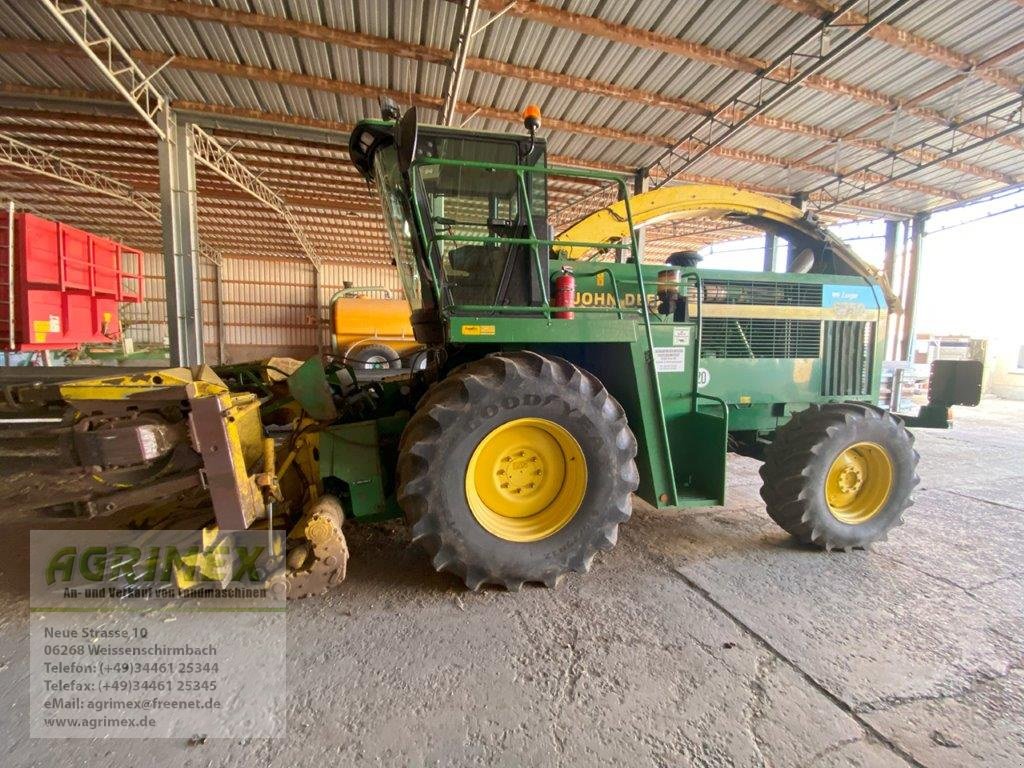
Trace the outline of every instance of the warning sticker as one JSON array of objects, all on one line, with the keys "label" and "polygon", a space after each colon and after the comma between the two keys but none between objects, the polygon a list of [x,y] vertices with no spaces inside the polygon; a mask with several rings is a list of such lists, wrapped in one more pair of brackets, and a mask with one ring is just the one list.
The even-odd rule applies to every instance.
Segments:
[{"label": "warning sticker", "polygon": [[691,342],[691,332],[692,328],[688,326],[673,328],[673,346],[688,346]]},{"label": "warning sticker", "polygon": [[686,350],[681,348],[670,347],[654,348],[654,354],[655,368],[657,372],[662,373],[685,372],[685,366]]},{"label": "warning sticker", "polygon": [[53,333],[59,333],[61,329],[60,316],[51,314],[49,317],[49,331]]},{"label": "warning sticker", "polygon": [[495,335],[495,325],[464,325],[461,330],[463,336],[491,336]]}]

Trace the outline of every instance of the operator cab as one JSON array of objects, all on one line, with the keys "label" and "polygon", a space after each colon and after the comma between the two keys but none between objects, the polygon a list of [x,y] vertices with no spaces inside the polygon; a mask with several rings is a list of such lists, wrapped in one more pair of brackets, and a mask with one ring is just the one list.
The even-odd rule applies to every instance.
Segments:
[{"label": "operator cab", "polygon": [[443,127],[417,125],[414,108],[400,120],[369,120],[357,123],[350,137],[350,155],[356,167],[380,194],[394,260],[411,305],[414,331],[418,340],[426,343],[439,340],[441,312],[458,315],[461,307],[476,307],[472,314],[486,314],[481,307],[541,306],[544,293],[537,275],[548,273],[549,247],[534,241],[549,238],[545,176],[516,170],[514,166],[546,167],[546,145],[540,137],[468,132]]}]

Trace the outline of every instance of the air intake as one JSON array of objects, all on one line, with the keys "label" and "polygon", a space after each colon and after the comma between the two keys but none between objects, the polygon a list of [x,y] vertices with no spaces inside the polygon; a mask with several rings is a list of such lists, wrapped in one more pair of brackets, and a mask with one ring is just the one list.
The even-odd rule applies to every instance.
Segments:
[{"label": "air intake", "polygon": [[825,323],[825,333],[823,359],[822,388],[821,393],[825,396],[852,396],[869,394],[872,377],[872,355],[875,323],[863,321],[833,321]]},{"label": "air intake", "polygon": [[[821,284],[727,280],[704,280],[704,303],[743,305],[798,306],[822,307],[822,288]],[[696,301],[696,286],[690,286],[690,301]]]},{"label": "air intake", "polygon": [[821,321],[788,319],[749,319],[712,317],[703,319],[702,330],[702,357],[758,359],[765,358],[818,358],[821,350]]}]

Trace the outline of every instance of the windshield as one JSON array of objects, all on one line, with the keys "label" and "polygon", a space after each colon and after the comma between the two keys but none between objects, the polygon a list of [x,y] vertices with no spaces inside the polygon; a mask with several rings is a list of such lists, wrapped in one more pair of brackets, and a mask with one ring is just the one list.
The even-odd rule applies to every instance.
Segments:
[{"label": "windshield", "polygon": [[412,239],[413,227],[405,203],[405,196],[397,163],[397,156],[394,148],[390,147],[376,152],[374,162],[376,183],[381,199],[385,222],[397,269],[408,301],[413,311],[423,307],[422,278],[416,258]]},{"label": "windshield", "polygon": [[[468,166],[424,165],[419,168],[417,176],[437,251],[449,301],[454,305],[473,305],[530,304],[530,278],[535,271],[528,246],[487,242],[488,238],[530,238],[529,221],[521,209],[522,196],[519,178],[515,171]],[[515,165],[520,162],[518,142],[475,136],[426,136],[421,140],[420,155],[463,161]],[[540,179],[538,199],[532,204],[543,213],[543,179]]]}]

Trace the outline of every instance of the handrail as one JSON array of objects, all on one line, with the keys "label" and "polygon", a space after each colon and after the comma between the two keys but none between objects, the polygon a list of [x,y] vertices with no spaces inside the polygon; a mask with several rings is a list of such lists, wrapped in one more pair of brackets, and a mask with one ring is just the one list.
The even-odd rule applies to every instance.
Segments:
[{"label": "handrail", "polygon": [[525,206],[526,217],[530,239],[529,247],[533,258],[546,316],[550,317],[549,283],[550,277],[544,274],[541,263],[530,201],[529,193],[525,181],[525,174],[520,169],[517,173],[518,186]]},{"label": "handrail", "polygon": [[[640,314],[641,310],[637,308],[621,308],[593,306],[587,307],[576,306],[569,308],[551,307],[555,310],[571,311],[576,313],[609,314],[613,312],[631,314]],[[491,311],[493,305],[458,305],[451,308],[459,313],[460,318],[462,313],[473,314],[481,314]],[[500,307],[501,311],[510,315],[523,314],[534,314],[538,311],[538,307],[530,306],[509,305]]]},{"label": "handrail", "polygon": [[654,352],[655,348],[650,317],[650,310],[646,298],[647,294],[642,269],[637,232],[633,225],[633,216],[629,192],[625,182],[620,180],[620,194],[624,204],[630,235],[631,251],[635,268],[638,287],[640,294],[643,298],[640,305],[649,351],[649,368],[660,425],[659,434],[666,464],[668,468],[669,482],[672,492],[671,497],[678,500],[678,492],[667,429],[667,422]]},{"label": "handrail", "polygon": [[[616,183],[624,194],[629,194],[624,178],[619,174],[553,166],[525,166],[512,164],[430,157],[423,157],[415,160],[410,167],[410,183],[413,200],[413,212],[419,233],[426,233],[418,192],[419,169],[425,166],[441,166],[512,172],[516,174],[518,190],[523,199],[523,204],[531,237],[527,238],[504,237],[489,235],[461,235],[434,233],[433,243],[422,242],[423,246],[429,251],[439,242],[476,243],[487,245],[524,245],[531,249],[533,265],[531,271],[535,271],[542,291],[542,304],[538,307],[529,307],[530,311],[540,311],[549,320],[553,314],[549,300],[548,287],[550,276],[542,273],[538,245],[552,246],[559,240],[538,238],[534,227],[528,190],[526,186],[525,173],[532,173],[604,180]],[[635,262],[637,253],[634,243],[595,243],[581,242],[571,244],[585,247],[632,251]],[[472,305],[476,311],[499,315],[516,313],[510,306],[496,305]],[[428,256],[427,261],[434,286],[440,285],[433,258]],[[622,314],[619,308],[593,308],[608,313]],[[451,309],[457,312],[467,311],[469,305],[452,305]]]},{"label": "handrail", "polygon": [[629,250],[631,246],[627,243],[616,243],[610,244],[581,241],[569,241],[549,239],[514,238],[491,235],[458,235],[436,234],[435,239],[440,241],[481,243],[490,245],[511,244],[529,245],[534,242],[541,244],[551,245],[556,243],[567,244],[584,247],[598,247],[625,250]]},{"label": "handrail", "polygon": [[361,298],[357,296],[346,295],[346,294],[358,292],[380,292],[385,294],[384,298],[390,300],[394,298],[391,289],[379,286],[353,286],[340,289],[333,294],[329,300],[328,305],[332,305],[338,298]]},{"label": "handrail", "polygon": [[574,273],[578,277],[582,277],[591,278],[601,274],[607,274],[610,280],[614,295],[619,319],[622,319],[622,304],[618,287],[618,282],[613,272],[608,267],[588,273]]}]

